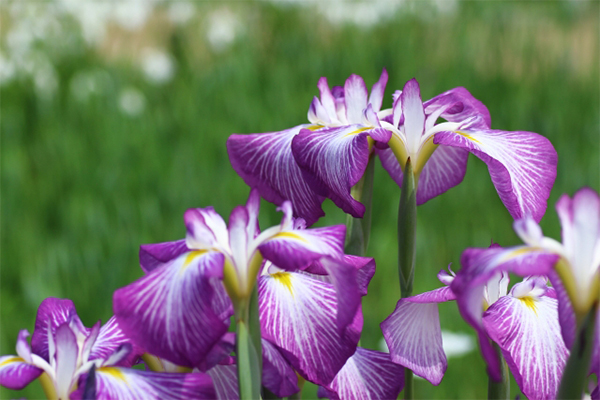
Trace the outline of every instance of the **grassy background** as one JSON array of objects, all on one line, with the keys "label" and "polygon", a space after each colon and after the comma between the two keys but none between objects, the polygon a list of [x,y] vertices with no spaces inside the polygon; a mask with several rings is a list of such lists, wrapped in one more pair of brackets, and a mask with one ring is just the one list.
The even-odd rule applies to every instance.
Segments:
[{"label": "grassy background", "polygon": [[[542,225],[546,236],[560,238],[560,228],[553,206],[562,193],[572,194],[585,184],[599,190],[599,87],[598,2],[458,2],[448,11],[427,2],[406,3],[375,24],[331,23],[314,4],[194,2],[197,13],[187,25],[169,24],[165,5],[158,5],[145,25],[134,33],[109,23],[104,40],[92,46],[81,38],[79,26],[68,16],[59,20],[60,28],[70,33],[71,43],[36,40],[36,49],[46,55],[53,65],[57,84],[51,95],[42,94],[34,77],[22,72],[1,85],[1,187],[0,354],[13,354],[18,330],[33,328],[36,309],[45,296],[72,298],[84,323],[89,326],[99,319],[105,321],[112,315],[111,293],[142,275],[137,259],[138,245],[178,239],[185,235],[181,216],[187,208],[213,206],[225,219],[236,205],[245,202],[249,190],[229,165],[224,142],[230,134],[275,131],[303,123],[319,77],[327,76],[330,84],[341,85],[352,72],[363,76],[369,88],[385,67],[390,75],[384,107],[391,107],[391,94],[413,76],[420,81],[423,100],[456,86],[464,86],[490,109],[494,129],[534,131],[549,138],[559,153],[558,175]],[[485,165],[472,155],[464,183],[419,208],[415,293],[439,287],[435,273],[452,261],[456,271],[461,252],[467,247],[487,246],[492,239],[505,246],[518,243],[510,218],[495,192]],[[395,235],[399,189],[377,163],[375,182],[373,226],[369,255],[376,258],[378,269],[363,304],[365,320],[362,346],[377,349],[381,338],[379,323],[391,313],[398,298]],[[417,380],[416,391],[419,398],[485,398],[487,381],[481,356],[476,352],[450,360],[445,379],[438,388]],[[148,82],[138,65],[143,46],[160,47],[170,55],[176,67],[173,79],[160,85]],[[205,35],[213,11],[224,7],[239,18],[236,40],[221,51],[211,47]],[[129,87],[142,93],[145,105],[138,116],[127,115],[119,106],[120,95]],[[441,305],[442,327],[451,331],[473,333],[460,317],[454,304]],[[8,54],[7,33],[17,23],[6,2],[0,12],[3,58]],[[327,214],[317,225],[344,223],[346,216],[328,201],[324,204]],[[261,226],[265,228],[280,221],[273,205],[262,202]],[[19,394],[2,389],[0,397],[42,397],[37,382]],[[82,76],[94,85],[85,97],[75,95],[73,87]],[[305,398],[315,397],[315,388],[307,383]]]}]

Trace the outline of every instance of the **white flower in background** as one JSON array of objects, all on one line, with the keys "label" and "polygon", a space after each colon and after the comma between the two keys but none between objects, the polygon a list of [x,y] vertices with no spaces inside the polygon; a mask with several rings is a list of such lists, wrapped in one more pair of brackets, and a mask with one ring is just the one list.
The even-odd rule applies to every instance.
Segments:
[{"label": "white flower in background", "polygon": [[4,54],[0,51],[0,86],[8,82],[14,78],[16,70],[14,62],[6,58]]},{"label": "white flower in background", "polygon": [[458,357],[465,355],[469,353],[474,350],[475,346],[474,340],[472,336],[464,333],[453,332],[442,330],[443,349],[446,354],[447,358]]},{"label": "white flower in background", "polygon": [[142,54],[141,65],[143,71],[148,81],[154,84],[162,84],[168,82],[173,78],[175,71],[175,62],[169,54],[163,51],[156,49],[145,49]]},{"label": "white flower in background", "polygon": [[235,39],[240,27],[240,23],[238,17],[226,8],[213,11],[208,17],[209,25],[208,23],[207,39],[212,48],[216,51],[222,51],[231,45]]},{"label": "white flower in background", "polygon": [[129,0],[127,1],[121,1],[114,6],[113,17],[117,24],[123,28],[130,31],[136,31],[144,26],[149,16],[152,14],[154,6],[149,0],[142,1],[138,0]]},{"label": "white flower in background", "polygon": [[92,69],[94,70],[81,71],[77,72],[71,79],[69,84],[71,93],[76,99],[83,102],[87,101],[93,95],[99,94],[105,91],[113,85],[112,79],[111,78],[107,71],[100,69]]},{"label": "white flower in background", "polygon": [[83,38],[90,45],[95,45],[102,42],[106,34],[106,26],[111,17],[113,6],[108,2],[69,0],[59,0],[59,3],[63,10],[77,20],[80,26]]},{"label": "white flower in background", "polygon": [[181,25],[186,24],[189,20],[193,18],[196,10],[195,5],[188,1],[176,1],[174,2],[170,2],[168,8],[168,14],[169,20],[175,24]]},{"label": "white flower in background", "polygon": [[121,111],[128,116],[133,117],[140,115],[144,111],[146,103],[146,99],[143,93],[139,90],[133,87],[127,87],[120,92],[119,99],[119,106]]}]

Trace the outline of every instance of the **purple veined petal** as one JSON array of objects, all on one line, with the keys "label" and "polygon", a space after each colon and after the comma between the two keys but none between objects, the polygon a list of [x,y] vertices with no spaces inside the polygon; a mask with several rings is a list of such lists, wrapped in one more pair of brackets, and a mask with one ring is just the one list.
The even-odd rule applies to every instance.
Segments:
[{"label": "purple veined petal", "polygon": [[483,310],[482,304],[484,297],[484,288],[490,279],[504,272],[512,272],[520,276],[537,275],[547,275],[557,261],[559,256],[541,249],[524,246],[505,248],[495,245],[487,249],[473,248],[466,249],[461,257],[462,270],[457,273],[450,287],[457,297],[457,303],[459,310],[465,321],[475,329],[478,335],[481,348],[484,358],[488,364],[488,373],[496,380],[500,380],[500,370],[499,361],[493,348],[490,344],[484,329],[482,320]]},{"label": "purple veined petal", "polygon": [[595,324],[595,331],[593,347],[592,354],[592,360],[590,366],[590,374],[596,374],[596,378],[600,377],[600,308],[597,309]]},{"label": "purple veined petal", "polygon": [[593,389],[590,395],[591,399],[594,400],[600,400],[600,383],[598,383],[595,388],[596,389]]},{"label": "purple veined petal", "polygon": [[264,258],[272,262],[279,267],[288,270],[296,270],[305,268],[312,262],[319,259],[324,256],[329,256],[335,258],[342,258],[343,254],[343,246],[345,237],[346,229],[344,225],[337,225],[328,227],[308,229],[299,229],[279,232],[262,242],[258,247]]},{"label": "purple veined petal", "polygon": [[262,385],[277,396],[281,398],[290,396],[300,391],[298,384],[298,378],[293,368],[275,346],[265,339],[262,339],[263,372],[262,377]]},{"label": "purple veined petal", "polygon": [[56,375],[55,379],[58,398],[67,398],[71,388],[74,382],[79,350],[76,336],[67,323],[59,326],[56,330],[55,336],[56,340]]},{"label": "purple veined petal", "polygon": [[[212,380],[207,374],[199,373],[163,373],[116,367],[102,367],[95,370],[96,388],[96,400],[135,400],[146,399],[150,400],[203,399],[214,399],[216,396]],[[80,384],[78,389],[70,395],[70,400],[83,400],[84,384]],[[80,382],[85,382],[86,374],[80,378]]]},{"label": "purple veined petal", "polygon": [[[390,351],[390,356],[392,361],[410,369],[417,375],[426,379],[434,385],[439,385],[447,368],[447,360],[443,349],[438,307],[436,303],[414,303],[406,299],[400,299],[393,313],[381,323],[383,335]],[[446,287],[440,289],[450,289]]]},{"label": "purple veined petal", "polygon": [[356,349],[362,326],[362,314],[359,309],[352,324],[341,334],[336,325],[336,294],[333,285],[314,279],[306,273],[280,272],[274,274],[261,276],[258,283],[259,312],[263,338],[268,340],[279,348],[287,359],[302,376],[314,383],[324,385],[329,383]]},{"label": "purple veined petal", "polygon": [[98,338],[101,326],[101,321],[98,321],[90,330],[89,334],[83,341],[83,343],[79,342],[79,345],[83,347],[80,351],[80,359],[84,361],[88,361],[90,356],[92,348]]},{"label": "purple veined petal", "polygon": [[417,204],[420,205],[435,197],[444,193],[451,188],[461,183],[466,173],[468,156],[468,151],[460,148],[456,148],[445,146],[439,146],[432,154],[425,164],[419,176],[417,192]]},{"label": "purple veined petal", "polygon": [[312,124],[324,126],[329,125],[332,123],[330,116],[317,97],[315,96],[312,101],[307,115],[308,119]]},{"label": "purple veined petal", "polygon": [[412,303],[420,303],[424,304],[433,303],[438,303],[456,300],[456,296],[452,290],[450,286],[446,286],[426,292],[404,299],[405,300]]},{"label": "purple veined petal", "polygon": [[227,330],[227,324],[214,308],[213,301],[215,294],[209,271],[218,267],[222,268],[224,257],[221,253],[209,251],[202,254],[195,252],[186,253],[158,268],[129,285],[116,291],[113,298],[113,307],[117,322],[122,331],[136,344],[155,355],[182,366],[193,367],[201,363],[211,349],[220,339]]},{"label": "purple veined petal", "polygon": [[152,244],[141,245],[139,252],[140,265],[143,271],[147,273],[167,262],[190,250],[186,245],[186,239],[181,239],[181,240]]},{"label": "purple veined petal", "polygon": [[27,339],[30,335],[27,330],[21,330],[18,335],[16,347],[17,355],[24,360],[24,362],[31,364],[32,362],[31,349]]},{"label": "purple veined petal", "polygon": [[202,363],[199,364],[198,369],[203,372],[205,372],[227,359],[234,350],[235,348],[235,333],[231,332],[226,332],[223,336],[213,347],[205,358]]},{"label": "purple veined petal", "polygon": [[404,119],[404,130],[410,149],[408,150],[417,150],[416,146],[420,145],[421,137],[424,133],[425,121],[425,115],[418,82],[413,78],[406,83],[400,96],[400,100]]},{"label": "purple veined petal", "polygon": [[362,177],[367,167],[370,151],[368,140],[368,132],[363,125],[350,125],[314,131],[304,129],[292,140],[292,151],[295,159],[302,172],[305,179],[317,194],[330,198],[336,205],[355,217],[361,218],[365,210],[364,205],[354,199],[351,195],[350,190]]},{"label": "purple veined petal", "polygon": [[367,99],[368,93],[363,78],[353,73],[346,81],[344,87],[344,99],[346,110],[346,116],[348,124],[358,124],[362,123],[362,115],[363,111],[367,106]]},{"label": "purple veined petal", "polygon": [[318,82],[318,87],[320,94],[321,103],[325,110],[329,118],[329,122],[333,124],[337,124],[341,123],[337,116],[336,106],[336,102],[334,97],[329,87],[326,77],[321,77]]},{"label": "purple veined petal", "polygon": [[216,399],[221,400],[235,400],[239,399],[239,393],[237,373],[237,366],[234,364],[230,364],[226,365],[217,365],[206,372],[212,378],[216,395]]},{"label": "purple veined petal", "polygon": [[353,400],[386,399],[395,399],[404,387],[404,368],[392,362],[389,355],[378,351],[370,350],[358,347],[353,356],[349,358],[344,366],[328,386],[325,393],[329,392],[329,398],[333,398]]},{"label": "purple veined petal", "polygon": [[368,133],[371,138],[376,141],[376,145],[378,143],[387,145],[387,142],[391,139],[392,133],[392,132],[386,129],[382,128],[374,128],[376,129],[369,130]]},{"label": "purple veined petal", "polygon": [[535,133],[520,131],[511,132],[486,129],[467,128],[456,132],[445,131],[437,133],[433,143],[465,149],[474,154],[487,164],[492,181],[501,199],[511,215],[515,220],[530,214],[538,223],[545,212],[548,198],[556,176],[557,154],[549,140],[542,136]]},{"label": "purple veined petal", "polygon": [[461,122],[473,117],[481,116],[481,121],[484,123],[479,127],[484,128],[488,128],[492,125],[489,111],[484,104],[472,96],[468,90],[462,87],[458,87],[447,91],[423,103],[425,111],[428,116],[433,114],[443,108],[443,112],[439,116],[450,122]]},{"label": "purple veined petal", "polygon": [[31,382],[41,375],[43,370],[28,363],[23,358],[13,355],[0,356],[0,385],[13,390],[20,390],[26,387]]},{"label": "purple veined petal", "polygon": [[246,205],[246,209],[248,213],[247,236],[249,239],[253,239],[257,237],[260,233],[259,223],[258,218],[260,206],[260,196],[259,191],[255,189],[251,189]]},{"label": "purple veined petal", "polygon": [[486,331],[492,340],[500,346],[504,357],[523,394],[529,398],[542,399],[555,399],[564,367],[568,356],[568,352],[561,337],[557,311],[557,301],[546,296],[542,296],[536,299],[532,297],[517,298],[510,296],[504,296],[488,308],[483,317],[483,321]]},{"label": "purple veined petal", "polygon": [[89,329],[84,327],[78,316],[74,305],[72,301],[68,299],[62,299],[50,297],[43,300],[38,309],[34,330],[31,341],[31,348],[33,352],[48,361],[49,359],[48,346],[48,327],[50,327],[53,336],[59,325],[71,321],[76,324],[78,330],[82,332],[89,332]]},{"label": "purple veined petal", "polygon": [[[379,119],[376,112],[373,109],[373,108],[372,104],[369,104],[363,111],[363,122],[366,122],[368,126],[369,125],[380,128],[381,127]],[[385,130],[380,130],[379,134],[382,134],[387,130],[383,129]],[[390,131],[389,135],[385,134],[391,137],[391,133]]]},{"label": "purple veined petal", "polygon": [[[372,258],[349,255],[343,255],[343,264],[352,265],[357,271],[356,276],[358,284],[359,293],[363,296],[367,295],[368,291],[368,284],[374,275],[376,267],[375,260]],[[328,274],[326,267],[321,262],[321,260],[317,260],[310,264],[304,271],[312,274],[324,276],[322,280],[326,282],[333,283],[330,278],[326,277]]]},{"label": "purple veined petal", "polygon": [[121,346],[128,343],[132,345],[132,350],[129,355],[118,363],[119,366],[130,367],[135,363],[137,359],[143,352],[143,350],[134,344],[133,341],[128,338],[119,326],[115,316],[113,316],[100,328],[97,339],[94,342],[90,353],[89,360],[99,359],[106,360]]},{"label": "purple veined petal", "polygon": [[293,128],[278,132],[247,135],[231,135],[227,141],[227,147],[230,161],[234,169],[250,187],[258,189],[261,196],[270,202],[280,205],[286,200],[291,200],[294,208],[294,214],[305,219],[308,225],[315,223],[324,213],[321,207],[324,197],[317,195],[305,180],[302,173],[293,156],[291,146],[293,138],[303,129],[310,125],[300,125]]},{"label": "purple veined petal", "polygon": [[385,88],[387,84],[388,78],[388,74],[385,68],[384,68],[380,77],[378,81],[373,85],[368,101],[369,104],[373,106],[373,109],[377,112],[381,110],[381,108],[384,96]]},{"label": "purple veined petal", "polygon": [[577,286],[578,294],[582,300],[591,294],[589,292],[592,281],[597,278],[600,271],[600,198],[596,192],[589,188],[581,188],[571,199],[566,195],[561,196],[555,207],[560,219],[562,230],[563,246]]},{"label": "purple veined petal", "polygon": [[186,246],[192,250],[228,249],[228,232],[226,224],[220,215],[215,211],[213,207],[202,208],[188,209],[184,214],[184,219],[187,231],[186,240]]},{"label": "purple veined petal", "polygon": [[575,312],[568,294],[561,280],[556,271],[552,270],[548,275],[552,284],[558,303],[558,317],[563,340],[567,348],[570,349],[574,342],[576,334],[577,321],[576,320]]},{"label": "purple veined petal", "polygon": [[[383,168],[387,171],[390,176],[399,187],[402,187],[403,175],[402,169],[396,157],[391,148],[381,149],[376,147],[376,152],[381,162]],[[417,186],[417,194],[419,190]]]}]

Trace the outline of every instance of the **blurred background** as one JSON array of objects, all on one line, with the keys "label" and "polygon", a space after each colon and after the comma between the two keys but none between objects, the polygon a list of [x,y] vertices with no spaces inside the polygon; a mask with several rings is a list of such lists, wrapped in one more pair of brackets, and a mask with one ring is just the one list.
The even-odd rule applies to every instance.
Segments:
[{"label": "blurred background", "polygon": [[[281,130],[307,121],[306,114],[320,76],[326,76],[332,85],[341,85],[352,72],[363,76],[369,89],[385,67],[390,75],[383,107],[392,107],[392,93],[413,76],[419,80],[424,100],[454,87],[464,86],[490,109],[494,129],[534,131],[550,138],[559,154],[558,175],[542,225],[545,235],[560,239],[560,227],[553,205],[564,192],[570,195],[584,185],[599,190],[599,3],[594,1],[502,2],[417,1],[263,2],[101,2],[64,0],[43,2],[3,1],[0,6],[1,186],[0,354],[14,354],[18,330],[33,330],[37,306],[48,296],[72,298],[86,326],[112,316],[112,292],[143,275],[138,263],[138,245],[184,238],[183,213],[187,208],[213,206],[226,219],[234,207],[245,202],[249,190],[229,165],[225,143],[230,134]],[[520,243],[511,226],[512,220],[496,194],[485,164],[472,155],[464,183],[419,207],[417,263],[415,293],[440,287],[435,274],[450,263],[458,271],[461,252],[467,247],[489,246],[491,239],[505,246]],[[379,323],[392,312],[399,297],[396,266],[396,223],[399,189],[377,162],[376,167],[373,224],[369,255],[376,258],[378,268],[363,304],[365,323],[361,345],[374,349],[383,348]],[[485,398],[488,382],[472,329],[462,321],[454,303],[440,306],[441,323],[451,358],[446,376],[438,388],[418,379],[415,391],[420,398]],[[261,228],[278,223],[281,217],[273,205],[262,202]],[[345,223],[345,215],[327,200],[326,215],[317,225]],[[43,397],[37,381],[20,394],[2,389],[0,397]],[[316,398],[316,387],[306,384],[304,398]],[[519,393],[513,380],[513,396]]]}]

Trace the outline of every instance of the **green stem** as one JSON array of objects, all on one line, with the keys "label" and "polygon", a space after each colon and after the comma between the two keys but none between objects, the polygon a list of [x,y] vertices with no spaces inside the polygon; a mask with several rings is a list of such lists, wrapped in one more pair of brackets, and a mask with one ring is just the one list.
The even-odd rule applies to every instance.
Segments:
[{"label": "green stem", "polygon": [[[417,182],[414,175],[411,161],[409,157],[403,172],[403,181],[400,200],[398,216],[398,265],[401,294],[403,298],[411,296],[413,287],[414,274],[416,254],[416,233],[417,213],[416,198]],[[414,399],[413,384],[413,373],[409,369],[405,369],[405,376],[404,399]]]},{"label": "green stem", "polygon": [[262,355],[260,329],[258,318],[258,312],[257,289],[255,285],[250,299],[238,303],[236,311],[236,344],[237,370],[240,400],[253,399],[261,399]]},{"label": "green stem", "polygon": [[52,378],[45,372],[40,375],[39,380],[40,382],[47,399],[50,400],[56,400],[58,399]]},{"label": "green stem", "polygon": [[492,400],[505,399],[510,399],[510,377],[507,363],[502,355],[501,351],[498,345],[495,342],[493,345],[500,360],[501,364],[501,380],[498,382],[494,380],[490,377],[488,379],[488,399]]},{"label": "green stem", "polygon": [[569,358],[565,367],[559,388],[557,399],[581,399],[586,384],[591,360],[594,337],[594,331],[598,308],[598,303],[595,302],[588,313],[578,327],[576,338],[571,349]]},{"label": "green stem", "polygon": [[365,207],[365,212],[363,218],[355,218],[348,214],[346,223],[347,233],[345,247],[345,253],[360,256],[365,256],[367,249],[370,235],[372,208],[372,200],[374,173],[374,157],[370,156],[365,172],[360,180],[351,190],[351,194],[354,199],[362,203]]}]

